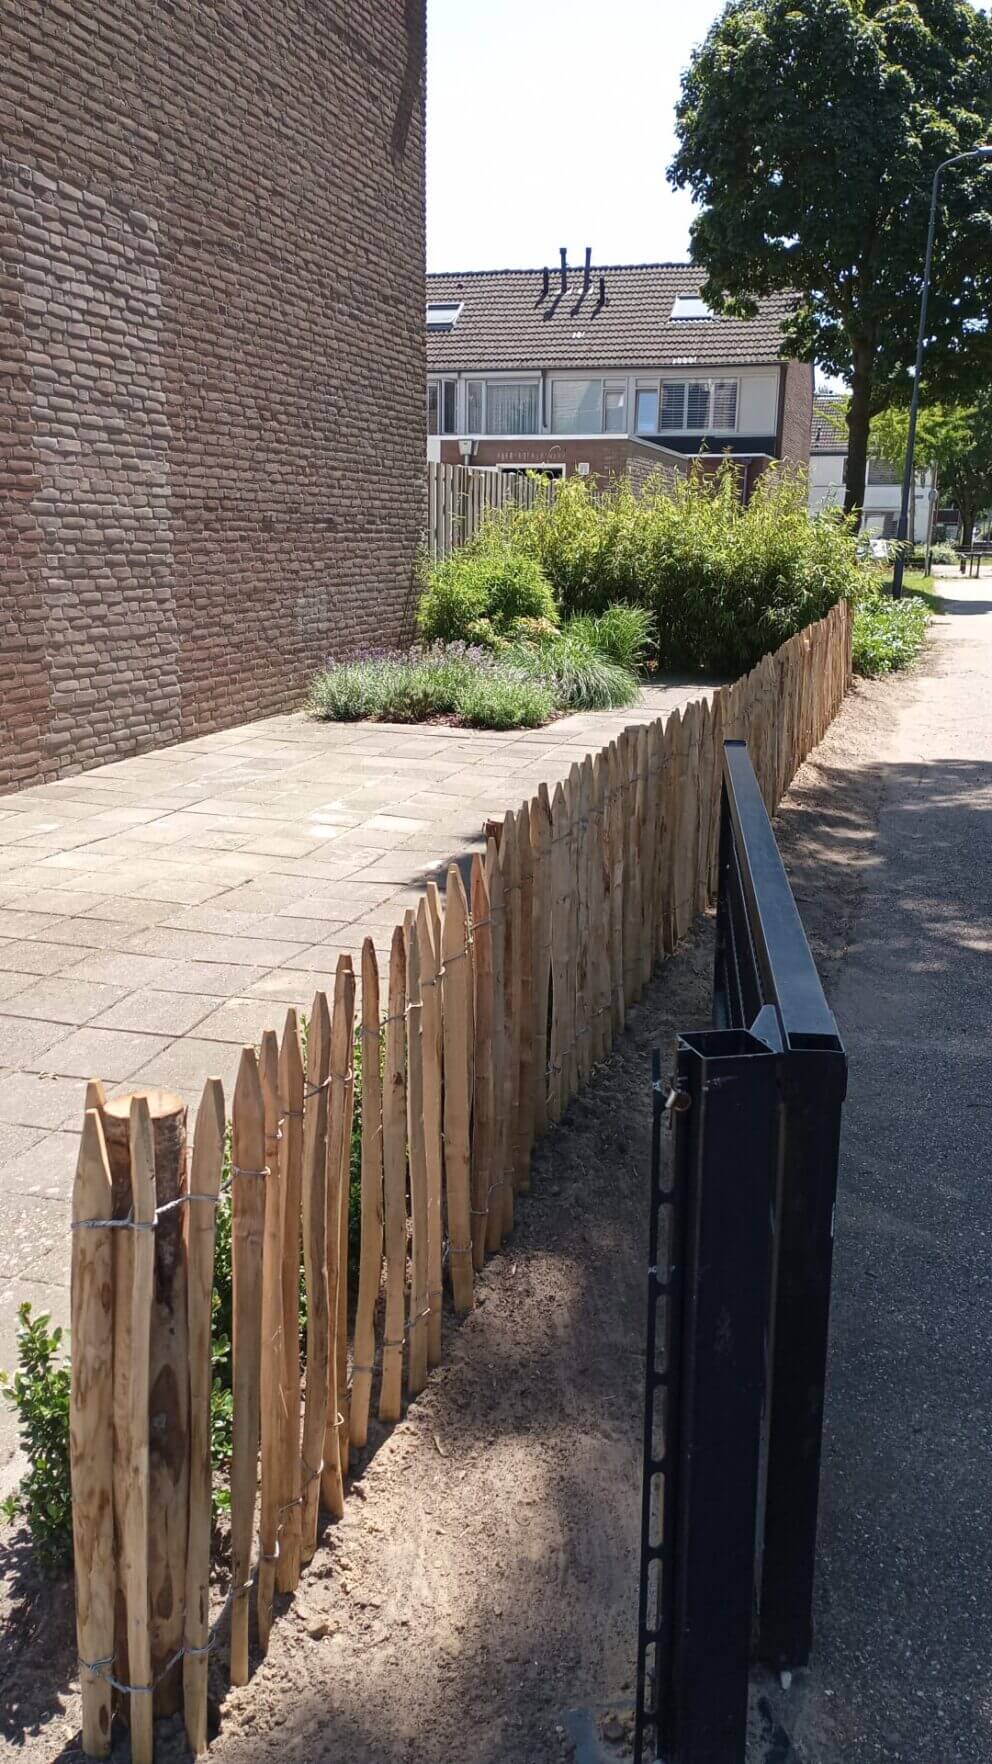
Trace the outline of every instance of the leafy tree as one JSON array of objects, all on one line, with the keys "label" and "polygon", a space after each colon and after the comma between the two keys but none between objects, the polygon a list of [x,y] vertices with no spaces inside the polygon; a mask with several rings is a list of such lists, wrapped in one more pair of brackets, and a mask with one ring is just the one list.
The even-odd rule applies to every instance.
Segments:
[{"label": "leafy tree", "polygon": [[[703,207],[692,228],[692,255],[708,272],[703,297],[737,312],[754,314],[757,297],[791,288],[798,298],[785,332],[786,349],[851,382],[846,510],[861,512],[870,420],[893,403],[906,401],[912,375],[932,175],[940,161],[984,142],[992,112],[992,25],[968,0],[730,0],[684,74],[676,121],[680,145],[668,174],[674,186],[688,188]],[[986,323],[992,289],[992,184],[978,161],[944,173],[928,327],[927,380],[938,397],[967,397],[992,364],[992,332]]]},{"label": "leafy tree", "polygon": [[[992,395],[986,393],[973,405],[922,406],[915,439],[914,458],[918,467],[935,467],[942,490],[955,504],[962,519],[962,544],[971,545],[975,522],[985,509],[992,507]],[[870,438],[871,454],[898,467],[904,463],[909,415],[905,409],[891,408],[873,419]]]}]

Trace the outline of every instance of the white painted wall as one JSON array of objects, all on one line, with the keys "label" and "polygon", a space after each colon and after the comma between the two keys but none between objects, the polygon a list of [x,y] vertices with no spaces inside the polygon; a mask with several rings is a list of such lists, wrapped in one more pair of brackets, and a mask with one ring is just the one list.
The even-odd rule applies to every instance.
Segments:
[{"label": "white painted wall", "polygon": [[[832,507],[843,508],[845,492],[843,473],[844,456],[839,454],[813,454],[810,459],[809,474],[809,509],[814,515]],[[886,515],[898,517],[901,501],[901,485],[871,485],[866,485],[863,524],[864,531],[882,533],[885,524]],[[932,473],[927,473],[924,487],[918,487],[915,496],[915,538],[923,542],[927,533],[932,485]]]}]

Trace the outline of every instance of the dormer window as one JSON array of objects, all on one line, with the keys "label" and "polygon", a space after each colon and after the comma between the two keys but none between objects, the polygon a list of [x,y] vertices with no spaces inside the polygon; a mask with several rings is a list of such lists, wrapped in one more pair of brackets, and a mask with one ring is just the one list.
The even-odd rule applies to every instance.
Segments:
[{"label": "dormer window", "polygon": [[712,319],[716,316],[701,297],[697,295],[677,295],[674,300],[671,315],[671,320],[699,320]]},{"label": "dormer window", "polygon": [[428,302],[426,309],[426,323],[428,332],[441,333],[452,332],[463,309],[464,302]]}]

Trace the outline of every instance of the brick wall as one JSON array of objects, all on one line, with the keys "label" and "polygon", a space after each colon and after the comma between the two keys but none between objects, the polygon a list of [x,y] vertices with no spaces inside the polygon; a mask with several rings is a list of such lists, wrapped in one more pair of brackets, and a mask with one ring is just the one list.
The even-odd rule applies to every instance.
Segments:
[{"label": "brick wall", "polygon": [[812,364],[798,361],[788,361],[783,368],[784,380],[780,437],[780,457],[786,461],[809,468],[814,386],[814,370]]},{"label": "brick wall", "polygon": [[[563,465],[567,476],[574,474],[580,462],[588,465],[590,479],[605,485],[613,478],[629,476],[639,489],[648,475],[660,469],[671,469],[684,474],[688,465],[665,453],[627,436],[598,439],[572,439],[555,435],[544,440],[516,441],[511,437],[482,439],[478,442],[471,462],[474,467],[483,468],[503,464],[526,465]],[[445,438],[441,443],[441,459],[444,464],[458,464],[461,459],[457,440]]]},{"label": "brick wall", "polygon": [[424,293],[423,77],[424,1],[286,0],[278,9],[245,3],[84,0],[5,0],[0,112],[0,789],[55,775],[294,705],[323,656],[400,637],[410,613],[415,552],[423,521]]}]

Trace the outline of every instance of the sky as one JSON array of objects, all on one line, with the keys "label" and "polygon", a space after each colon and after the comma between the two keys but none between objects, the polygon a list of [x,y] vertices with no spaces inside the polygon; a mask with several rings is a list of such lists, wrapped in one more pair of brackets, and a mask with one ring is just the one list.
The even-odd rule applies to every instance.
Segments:
[{"label": "sky", "polygon": [[720,0],[428,0],[427,230],[429,271],[557,265],[560,246],[567,245],[570,262],[580,262],[588,244],[595,264],[686,259],[692,202],[667,184],[665,171],[675,149],[673,118],[682,70],[724,4]]}]

